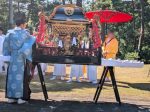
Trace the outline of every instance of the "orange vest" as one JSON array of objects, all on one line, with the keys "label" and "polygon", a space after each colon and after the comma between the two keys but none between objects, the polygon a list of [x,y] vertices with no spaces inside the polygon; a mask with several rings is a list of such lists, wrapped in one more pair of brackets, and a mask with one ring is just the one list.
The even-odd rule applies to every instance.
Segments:
[{"label": "orange vest", "polygon": [[111,38],[111,39],[107,37],[104,42],[103,45],[103,52],[107,52],[102,56],[107,59],[111,58],[115,59],[113,58],[116,58],[116,55],[118,51],[118,42],[116,38]]}]

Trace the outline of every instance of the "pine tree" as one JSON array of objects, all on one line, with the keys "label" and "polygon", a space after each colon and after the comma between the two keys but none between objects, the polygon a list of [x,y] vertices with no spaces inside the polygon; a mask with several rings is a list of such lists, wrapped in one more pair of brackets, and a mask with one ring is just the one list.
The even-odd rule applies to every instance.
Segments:
[{"label": "pine tree", "polygon": [[94,4],[94,8],[95,10],[106,9],[111,9],[112,7],[112,1],[110,0],[96,0],[96,4]]},{"label": "pine tree", "polygon": [[82,7],[82,0],[77,0],[76,5],[80,7]]}]

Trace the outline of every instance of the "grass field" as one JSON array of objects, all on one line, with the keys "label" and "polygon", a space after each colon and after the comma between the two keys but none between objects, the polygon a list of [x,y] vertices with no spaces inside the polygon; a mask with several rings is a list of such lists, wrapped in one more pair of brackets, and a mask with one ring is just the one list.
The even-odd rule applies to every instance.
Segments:
[{"label": "grass field", "polygon": [[[66,81],[60,81],[59,79],[52,81],[49,80],[51,72],[53,71],[53,66],[49,66],[48,69],[45,79],[49,97],[49,101],[47,102],[43,102],[44,98],[42,92],[38,76],[35,76],[31,83],[32,94],[31,98],[34,99],[28,104],[19,106],[17,105],[10,105],[6,103],[5,104],[6,100],[4,97],[5,80],[5,76],[0,75],[0,112],[146,112],[150,112],[150,74],[148,78],[148,74],[150,67],[150,65],[146,65],[142,68],[115,68],[115,73],[119,91],[122,103],[123,103],[122,106],[118,106],[116,103],[111,83],[106,83],[100,97],[99,102],[96,106],[92,101],[95,92],[96,86],[89,83],[84,79],[82,81],[84,82],[80,83],[74,82],[70,84],[66,83]],[[102,67],[98,67],[98,79],[99,79],[102,71]],[[70,72],[70,67],[67,67],[67,74],[71,73]],[[67,77],[66,80],[68,79]],[[10,110],[11,107],[11,111]]]}]

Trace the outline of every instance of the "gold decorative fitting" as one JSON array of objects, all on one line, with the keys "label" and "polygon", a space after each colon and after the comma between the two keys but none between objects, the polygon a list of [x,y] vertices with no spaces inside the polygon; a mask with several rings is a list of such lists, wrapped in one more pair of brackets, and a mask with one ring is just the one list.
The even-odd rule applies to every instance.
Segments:
[{"label": "gold decorative fitting", "polygon": [[66,15],[70,16],[74,14],[74,8],[70,7],[64,7],[64,11]]},{"label": "gold decorative fitting", "polygon": [[55,33],[59,34],[60,33],[70,34],[75,33],[85,32],[86,28],[86,26],[78,25],[73,25],[59,24],[52,24],[52,32]]},{"label": "gold decorative fitting", "polygon": [[73,20],[68,18],[67,21],[71,21]]}]

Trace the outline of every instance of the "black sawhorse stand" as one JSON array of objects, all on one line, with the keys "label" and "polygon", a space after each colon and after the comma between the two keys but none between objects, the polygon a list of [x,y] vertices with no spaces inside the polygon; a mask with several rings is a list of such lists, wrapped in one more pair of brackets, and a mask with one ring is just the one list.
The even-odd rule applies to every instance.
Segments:
[{"label": "black sawhorse stand", "polygon": [[[93,99],[96,104],[97,102],[99,97],[103,86],[105,81],[105,79],[107,75],[108,72],[110,72],[110,74],[111,78],[114,91],[116,99],[120,106],[121,104],[121,102],[117,86],[115,77],[113,69],[113,67],[104,67],[104,69],[100,80],[98,84],[98,86],[96,90],[96,92],[94,96],[94,99]],[[41,84],[43,93],[45,100],[46,101],[48,100],[48,96],[45,83],[42,71],[41,66],[38,62],[34,62],[32,63],[34,68],[37,66],[38,71]]]},{"label": "black sawhorse stand", "polygon": [[43,94],[46,102],[48,100],[48,96],[45,83],[42,71],[41,66],[38,62],[33,62],[32,64],[34,69],[37,65],[37,71],[38,69],[39,78],[41,83]]},{"label": "black sawhorse stand", "polygon": [[111,77],[112,84],[114,91],[116,99],[116,100],[119,104],[120,106],[121,104],[121,102],[118,90],[115,77],[113,69],[113,67],[107,66],[109,67],[104,67],[104,69],[100,80],[97,87],[96,92],[93,99],[96,104],[98,100],[103,86],[105,81],[105,79],[107,75],[108,71],[110,73],[110,77]]}]

